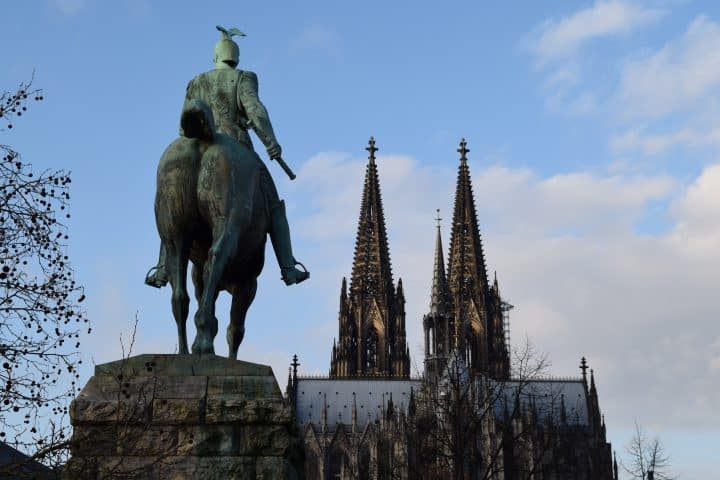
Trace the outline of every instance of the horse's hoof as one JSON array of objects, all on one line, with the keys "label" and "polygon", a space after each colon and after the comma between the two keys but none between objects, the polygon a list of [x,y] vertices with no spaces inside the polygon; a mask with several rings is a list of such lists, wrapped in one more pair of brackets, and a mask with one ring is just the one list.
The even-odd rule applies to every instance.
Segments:
[{"label": "horse's hoof", "polygon": [[210,347],[211,348],[195,348],[195,346],[192,350],[192,354],[195,355],[215,355],[214,348]]},{"label": "horse's hoof", "polygon": [[161,288],[167,285],[168,281],[167,274],[164,268],[165,267],[157,266],[150,269],[146,276],[145,280],[145,284],[157,288]]},{"label": "horse's hoof", "polygon": [[214,347],[212,343],[209,344],[205,342],[196,340],[192,346],[192,355],[214,355]]}]

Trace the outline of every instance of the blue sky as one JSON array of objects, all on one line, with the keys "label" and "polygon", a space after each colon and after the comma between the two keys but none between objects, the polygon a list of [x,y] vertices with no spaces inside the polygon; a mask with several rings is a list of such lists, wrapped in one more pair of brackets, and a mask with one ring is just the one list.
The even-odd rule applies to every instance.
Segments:
[{"label": "blue sky", "polygon": [[[671,1],[553,1],[486,4],[482,2],[152,2],[148,0],[40,0],[3,5],[1,87],[8,90],[32,75],[46,95],[13,130],[0,135],[37,168],[68,168],[74,173],[70,251],[79,281],[85,284],[93,333],[84,340],[83,355],[99,364],[120,355],[119,334],[127,336],[137,312],[141,326],[135,352],[172,352],[176,343],[167,290],[156,291],[141,284],[145,273],[155,260],[158,242],[152,210],[156,161],[175,135],[187,81],[210,67],[217,23],[242,29],[240,68],[254,70],[286,159],[299,176],[291,183],[274,163],[268,166],[288,207],[297,257],[313,272],[309,283],[284,288],[270,250],[239,356],[272,365],[282,385],[291,354],[299,353],[304,373],[326,372],[336,326],[340,281],[350,270],[368,136],[375,135],[394,275],[402,277],[406,289],[408,336],[416,368],[421,368],[420,323],[429,301],[435,208],[441,208],[446,246],[459,139],[467,137],[477,205],[489,268],[497,271],[502,294],[516,306],[511,321],[513,343],[529,335],[538,349],[549,354],[555,375],[575,375],[582,354],[595,369],[610,439],[620,455],[636,418],[649,433],[661,435],[682,478],[707,478],[718,471],[709,458],[720,449],[720,333],[716,287],[720,280],[720,162],[720,13],[715,2]],[[221,327],[215,350],[226,353],[222,332],[229,308],[226,298],[218,308]]]}]

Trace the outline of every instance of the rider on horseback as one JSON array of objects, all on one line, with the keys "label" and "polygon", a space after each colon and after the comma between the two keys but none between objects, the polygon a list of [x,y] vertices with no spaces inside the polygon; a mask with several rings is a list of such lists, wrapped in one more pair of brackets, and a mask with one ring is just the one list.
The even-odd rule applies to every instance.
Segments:
[{"label": "rider on horseback", "polygon": [[[252,128],[263,143],[271,160],[281,157],[281,147],[277,141],[266,109],[258,97],[258,81],[255,73],[236,69],[239,62],[239,46],[231,39],[232,35],[244,35],[236,29],[227,30],[217,27],[221,31],[222,39],[215,45],[214,70],[200,74],[191,80],[187,88],[185,106],[193,99],[200,99],[206,102],[211,108],[217,130],[228,135],[253,150],[253,146],[247,128]],[[280,269],[283,281],[288,285],[302,282],[309,277],[309,272],[297,269],[298,262],[293,258],[288,221],[286,217],[284,201],[280,200],[272,178],[265,164],[256,156],[260,165],[260,185],[266,200],[270,216],[269,234]],[[161,246],[159,264],[152,269],[145,279],[146,284],[159,288],[167,284],[168,280],[165,264],[165,252]],[[180,127],[180,134],[185,135]]]}]

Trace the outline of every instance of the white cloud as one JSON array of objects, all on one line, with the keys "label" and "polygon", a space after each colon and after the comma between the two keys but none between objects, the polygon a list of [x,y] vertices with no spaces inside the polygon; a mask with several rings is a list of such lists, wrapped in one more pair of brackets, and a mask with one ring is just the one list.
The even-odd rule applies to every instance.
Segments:
[{"label": "white cloud", "polygon": [[677,245],[688,253],[696,256],[705,257],[715,252],[720,244],[720,163],[706,168],[693,184],[689,187],[685,196],[677,202],[673,209],[677,224],[671,238]]},{"label": "white cloud", "polygon": [[[501,225],[503,231],[532,231],[544,234],[565,234],[579,231],[596,231],[629,224],[638,216],[648,202],[667,196],[675,182],[668,176],[643,177],[639,176],[630,177],[612,176],[600,177],[584,172],[561,174],[542,179],[529,170],[513,170],[495,165],[479,173],[475,178],[476,198],[491,222]],[[513,222],[506,222],[507,216],[514,218]]]},{"label": "white cloud", "polygon": [[580,69],[578,63],[568,63],[558,68],[544,80],[544,88],[549,91],[556,89],[564,89],[576,85],[580,79]]},{"label": "white cloud", "polygon": [[610,138],[610,148],[616,152],[629,151],[638,151],[646,155],[656,155],[664,153],[675,147],[681,146],[692,147],[715,146],[720,145],[720,127],[701,131],[697,129],[688,127],[670,133],[658,134],[646,133],[642,128],[633,128]]},{"label": "white cloud", "polygon": [[548,20],[538,27],[529,42],[540,63],[544,64],[552,60],[568,57],[576,53],[587,41],[597,38],[627,33],[637,28],[656,21],[666,13],[662,10],[644,8],[634,3],[623,1],[596,1],[592,6],[574,13],[558,20],[552,19]]},{"label": "white cloud", "polygon": [[720,83],[720,25],[703,16],[699,16],[689,26],[685,33],[679,39],[668,42],[662,49],[645,57],[628,61],[622,69],[616,101],[619,109],[628,118],[654,118],[708,102],[708,96],[716,97]]},{"label": "white cloud", "polygon": [[695,139],[695,133],[688,130],[679,131],[671,134],[661,135],[647,135],[638,129],[632,129],[621,134],[613,136],[610,141],[611,148],[616,151],[635,150],[639,150],[646,154],[656,154],[661,153],[676,145]]},{"label": "white cloud", "polygon": [[535,55],[538,66],[549,69],[543,87],[547,96],[546,104],[548,108],[556,112],[573,115],[585,115],[597,112],[602,104],[599,92],[588,90],[583,84],[588,61],[577,53],[591,40],[627,34],[662,17],[666,12],[660,9],[646,8],[634,2],[612,0],[610,1],[597,1],[591,6],[559,19],[549,19],[534,29],[524,40],[525,47]]},{"label": "white cloud", "polygon": [[[717,306],[715,289],[720,279],[720,218],[720,166],[710,166],[687,188],[666,177],[603,177],[580,172],[546,178],[525,174],[525,183],[510,178],[509,187],[491,209],[479,199],[480,219],[494,219],[485,229],[485,244],[488,261],[499,273],[501,291],[516,306],[511,319],[511,337],[517,340],[527,331],[539,349],[550,354],[556,374],[573,374],[580,355],[587,355],[597,372],[603,409],[614,422],[629,422],[641,411],[653,422],[682,428],[707,428],[712,406],[720,400],[720,389],[709,376],[708,355],[712,341],[717,338]],[[649,203],[660,199],[671,200],[674,226],[668,234],[652,235],[635,233],[635,225],[644,215]],[[665,418],[667,405],[692,404],[703,398],[706,405]],[[482,191],[483,178],[489,174],[481,171],[475,178],[476,191]],[[503,175],[490,175],[501,185]]]}]

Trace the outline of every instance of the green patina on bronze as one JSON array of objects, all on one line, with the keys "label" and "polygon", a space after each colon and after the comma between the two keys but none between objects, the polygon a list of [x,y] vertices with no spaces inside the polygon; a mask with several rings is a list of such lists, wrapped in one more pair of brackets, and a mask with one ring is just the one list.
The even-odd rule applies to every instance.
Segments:
[{"label": "green patina on bronze", "polygon": [[245,36],[240,30],[217,27],[222,36],[215,47],[215,69],[198,75],[189,82],[180,122],[180,137],[171,144],[162,155],[158,169],[155,205],[156,222],[161,240],[159,264],[146,276],[146,284],[160,288],[169,281],[172,288],[172,309],[178,329],[180,354],[188,353],[186,326],[189,304],[186,282],[188,260],[193,263],[192,278],[199,307],[195,317],[197,333],[191,352],[198,354],[213,354],[218,325],[215,315],[215,300],[220,289],[228,291],[233,297],[227,337],[231,358],[235,358],[244,334],[245,315],[256,293],[257,278],[263,267],[266,236],[270,236],[283,279],[287,285],[303,282],[310,274],[295,267],[299,264],[293,256],[284,202],[280,199],[268,169],[254,150],[248,131],[253,130],[264,145],[270,158],[276,160],[291,178],[295,176],[282,160],[280,147],[265,107],[259,99],[257,74],[250,71],[238,70],[239,48],[231,36]]}]

